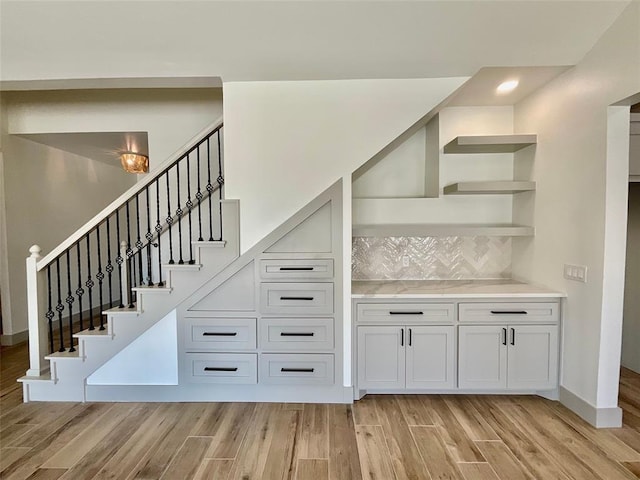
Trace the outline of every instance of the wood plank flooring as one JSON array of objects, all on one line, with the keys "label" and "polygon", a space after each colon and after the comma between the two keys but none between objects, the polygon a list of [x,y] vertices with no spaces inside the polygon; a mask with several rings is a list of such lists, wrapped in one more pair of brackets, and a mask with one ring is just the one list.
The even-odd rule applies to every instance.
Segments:
[{"label": "wood plank flooring", "polygon": [[623,428],[595,430],[560,404],[532,396],[462,396],[420,395],[368,396],[351,406],[318,404],[192,403],[38,403],[22,404],[20,385],[14,381],[27,370],[27,346],[2,347],[0,391],[0,479],[103,480],[157,479],[168,480],[421,480],[551,480],[631,480],[640,478],[640,376],[623,368],[620,383],[620,403],[624,410]]}]

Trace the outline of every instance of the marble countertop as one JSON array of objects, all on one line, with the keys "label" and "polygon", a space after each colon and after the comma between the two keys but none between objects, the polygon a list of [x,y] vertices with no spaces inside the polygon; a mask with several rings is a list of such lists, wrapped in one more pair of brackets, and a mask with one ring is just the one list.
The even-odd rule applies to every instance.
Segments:
[{"label": "marble countertop", "polygon": [[442,281],[398,280],[376,281],[352,281],[352,298],[358,298],[495,298],[507,298],[512,297],[539,298],[566,297],[565,293],[509,279],[503,280],[450,280]]}]

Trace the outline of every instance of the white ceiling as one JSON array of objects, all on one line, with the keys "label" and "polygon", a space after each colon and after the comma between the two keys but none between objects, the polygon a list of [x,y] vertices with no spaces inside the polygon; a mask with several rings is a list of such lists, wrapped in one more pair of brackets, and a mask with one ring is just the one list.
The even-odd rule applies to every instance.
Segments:
[{"label": "white ceiling", "polygon": [[1,80],[10,82],[41,80],[197,77],[220,77],[223,81],[246,80],[285,80],[375,78],[422,78],[472,75],[484,66],[551,66],[574,65],[585,55],[630,2],[613,0],[553,1],[312,1],[137,1],[50,1],[40,2],[3,0],[0,27]]},{"label": "white ceiling", "polygon": [[111,165],[120,166],[120,154],[129,151],[143,154],[148,156],[148,141],[147,132],[96,132],[94,133],[58,133],[36,134],[21,134],[17,136],[55,148]]}]

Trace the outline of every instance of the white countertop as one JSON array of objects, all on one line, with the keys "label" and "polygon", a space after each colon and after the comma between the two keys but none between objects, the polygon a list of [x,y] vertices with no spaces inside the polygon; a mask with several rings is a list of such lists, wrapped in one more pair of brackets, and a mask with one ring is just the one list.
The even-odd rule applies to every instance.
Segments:
[{"label": "white countertop", "polygon": [[513,297],[524,298],[557,298],[566,297],[565,293],[555,291],[547,288],[524,283],[509,279],[503,280],[461,280],[431,281],[409,280],[365,281],[352,281],[352,298],[359,298],[505,298]]}]

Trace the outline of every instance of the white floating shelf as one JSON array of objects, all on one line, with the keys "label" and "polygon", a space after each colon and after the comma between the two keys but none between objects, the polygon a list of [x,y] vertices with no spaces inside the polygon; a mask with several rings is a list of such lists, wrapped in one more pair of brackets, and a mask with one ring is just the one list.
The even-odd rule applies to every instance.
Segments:
[{"label": "white floating shelf", "polygon": [[443,153],[450,154],[481,153],[512,153],[537,143],[537,135],[533,134],[520,134],[516,135],[490,135],[468,136],[458,136],[444,146]]},{"label": "white floating shelf", "polygon": [[535,191],[536,187],[535,182],[527,181],[475,181],[473,182],[461,182],[449,185],[444,187],[443,191],[445,195],[502,194],[512,194],[530,191]]},{"label": "white floating shelf", "polygon": [[370,224],[368,225],[363,224],[359,225],[353,225],[352,234],[355,237],[377,237],[410,236],[424,237],[429,236],[439,237],[450,236],[532,236],[536,233],[534,227],[508,224]]}]

